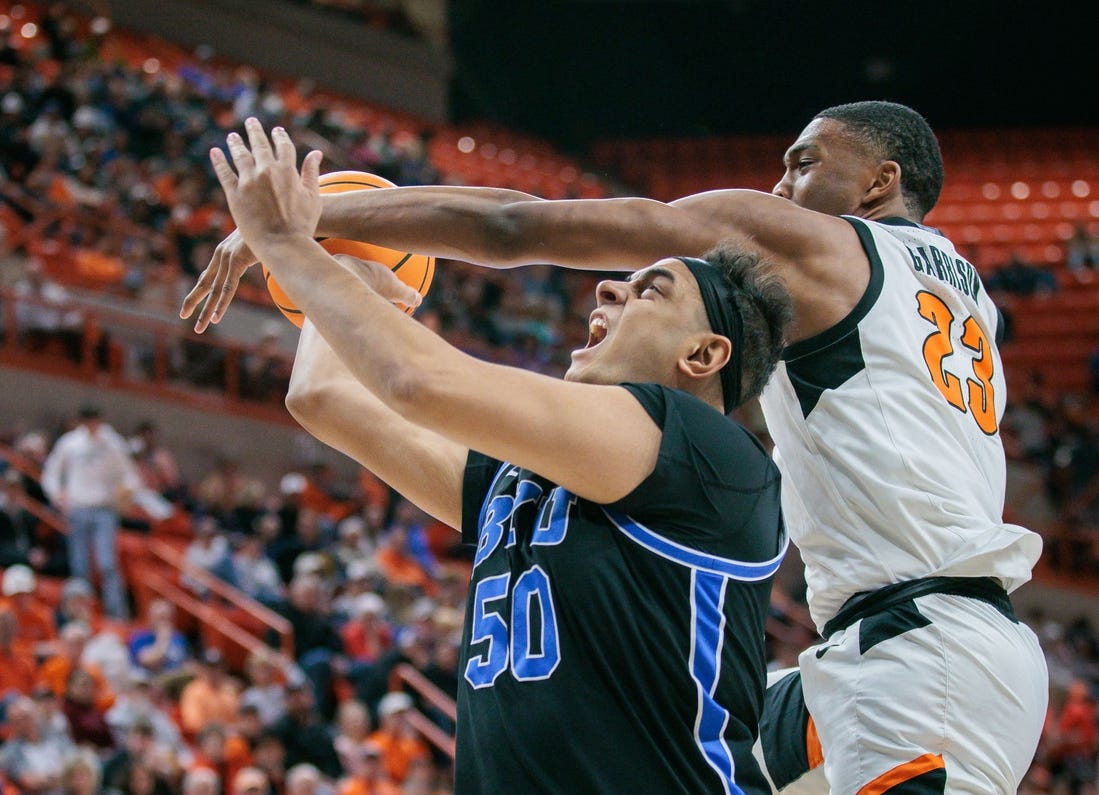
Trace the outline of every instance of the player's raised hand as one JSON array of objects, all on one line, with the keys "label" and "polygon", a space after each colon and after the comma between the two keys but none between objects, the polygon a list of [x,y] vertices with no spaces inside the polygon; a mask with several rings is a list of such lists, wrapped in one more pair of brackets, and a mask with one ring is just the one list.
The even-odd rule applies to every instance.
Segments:
[{"label": "player's raised hand", "polygon": [[180,311],[180,318],[188,319],[205,299],[196,323],[196,331],[203,332],[212,320],[221,319],[235,295],[244,272],[259,261],[244,241],[238,229],[234,231],[218,244],[208,265],[183,301]]},{"label": "player's raised hand", "polygon": [[288,239],[312,238],[321,214],[321,203],[318,180],[321,154],[314,150],[306,156],[300,174],[297,168],[295,147],[283,128],[275,128],[270,140],[257,119],[249,118],[245,124],[248,137],[247,144],[237,133],[231,133],[226,140],[231,162],[221,149],[214,148],[210,154],[215,173],[225,193],[230,210],[245,243],[260,256],[268,245]]},{"label": "player's raised hand", "polygon": [[300,174],[297,169],[295,147],[285,130],[276,127],[269,140],[258,119],[250,118],[246,121],[247,143],[235,132],[227,137],[228,159],[222,149],[213,149],[210,154],[215,173],[225,193],[237,230],[219,246],[213,259],[183,303],[180,315],[188,318],[205,297],[205,303],[194,328],[200,332],[223,315],[234,295],[244,270],[255,262],[255,252],[272,243],[300,236],[312,238],[321,210],[318,182],[321,154],[314,150],[305,157]]}]

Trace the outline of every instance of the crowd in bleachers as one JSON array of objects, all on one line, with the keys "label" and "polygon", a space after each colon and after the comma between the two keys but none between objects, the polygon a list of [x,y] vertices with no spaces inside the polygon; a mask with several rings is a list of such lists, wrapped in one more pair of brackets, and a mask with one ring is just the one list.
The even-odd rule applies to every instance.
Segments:
[{"label": "crowd in bleachers", "polygon": [[[293,649],[284,658],[273,636],[269,651],[255,649],[238,667],[217,647],[204,643],[194,624],[167,600],[142,594],[139,573],[127,583],[133,617],[106,616],[94,582],[71,576],[62,539],[13,499],[15,490],[42,499],[33,478],[13,466],[5,468],[0,528],[5,567],[0,584],[0,669],[2,673],[0,769],[11,792],[71,792],[67,776],[91,775],[99,792],[228,792],[243,769],[269,783],[273,793],[439,793],[448,791],[448,757],[426,743],[404,718],[412,706],[420,708],[451,730],[446,718],[391,684],[396,665],[408,662],[452,698],[456,695],[458,644],[468,563],[453,531],[442,528],[364,473],[360,483],[338,483],[324,465],[287,473],[272,490],[225,459],[192,484],[182,477],[171,453],[156,442],[155,428],[144,424],[125,437],[143,488],[167,505],[185,559],[275,609],[293,627]],[[4,440],[16,454],[47,465],[54,435],[41,429],[9,430]],[[160,534],[162,525],[135,499],[124,513],[123,533]],[[184,574],[179,584],[201,600],[210,596],[201,582]],[[219,789],[193,788],[209,776],[211,771]]]},{"label": "crowd in bleachers", "polygon": [[[324,466],[285,473],[275,489],[226,458],[190,483],[148,425],[124,430],[144,491],[124,516],[123,531],[150,536],[171,525],[187,561],[279,612],[295,630],[291,659],[284,659],[273,636],[269,652],[253,652],[240,666],[203,640],[192,617],[128,582],[131,617],[106,617],[96,583],[71,577],[64,542],[16,499],[21,494],[48,505],[41,483],[8,466],[0,484],[0,684],[0,767],[5,791],[157,793],[243,792],[377,794],[448,792],[450,762],[408,722],[410,708],[422,710],[447,730],[449,718],[420,698],[393,686],[392,671],[408,662],[445,692],[454,695],[468,553],[450,529],[440,527],[364,472],[356,483],[337,482]],[[40,33],[26,38],[10,7],[0,20],[0,224],[33,289],[56,284],[26,345],[43,350],[51,334],[63,355],[77,360],[84,341],[79,311],[60,283],[42,282],[62,261],[68,278],[139,300],[157,288],[193,279],[231,224],[205,155],[249,114],[287,127],[301,142],[324,149],[335,166],[370,171],[405,185],[439,181],[427,152],[431,133],[363,126],[314,100],[309,83],[275,84],[247,68],[198,59],[170,70],[150,61],[130,62],[111,38],[107,20],[81,20],[54,3],[40,21]],[[417,317],[464,350],[488,359],[559,375],[581,339],[595,275],[537,267],[504,273],[444,262]],[[1099,574],[1099,436],[1092,395],[1053,395],[1036,376],[1004,418],[1004,440],[1010,460],[1037,472],[1042,499],[1055,522],[1048,529],[1047,562],[1069,572]],[[1068,625],[1033,615],[1049,659],[1053,695],[1045,734],[1025,792],[1089,792],[1095,788],[1097,751],[1095,695],[1099,690],[1099,633],[1084,619]],[[797,619],[797,587],[777,593],[772,665],[789,665],[813,634]],[[286,358],[260,351],[242,365],[242,397],[280,402],[288,375]],[[40,468],[63,428],[23,428],[6,417],[1,440]],[[1020,262],[989,289],[1054,290],[1048,279]],[[1093,240],[1072,243],[1067,264],[1084,281],[1097,263]],[[199,383],[223,363],[194,356],[186,361],[186,379]],[[259,273],[250,272],[241,300],[265,300]],[[200,599],[210,597],[203,582],[183,576],[181,586]]]}]

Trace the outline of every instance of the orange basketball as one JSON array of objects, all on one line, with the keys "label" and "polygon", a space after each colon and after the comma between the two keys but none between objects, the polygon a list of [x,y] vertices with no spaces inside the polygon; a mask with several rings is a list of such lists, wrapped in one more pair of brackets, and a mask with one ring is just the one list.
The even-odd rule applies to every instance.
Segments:
[{"label": "orange basketball", "polygon": [[[358,258],[382,263],[390,267],[402,281],[416,289],[422,295],[426,295],[433,278],[435,263],[434,257],[389,249],[363,242],[336,238],[322,238],[318,241],[329,253],[350,255]],[[358,171],[340,171],[321,175],[319,181],[321,194],[335,193],[396,186],[380,176]],[[304,315],[293,303],[267,269],[261,265],[265,283],[273,301],[285,317],[300,328],[304,320]],[[410,315],[414,309],[401,305]]]}]

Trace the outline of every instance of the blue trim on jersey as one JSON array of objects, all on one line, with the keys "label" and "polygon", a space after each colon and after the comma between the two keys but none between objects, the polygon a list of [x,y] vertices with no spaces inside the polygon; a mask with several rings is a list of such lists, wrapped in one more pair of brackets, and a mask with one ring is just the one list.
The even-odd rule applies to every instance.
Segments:
[{"label": "blue trim on jersey", "polygon": [[738,561],[707,554],[667,539],[625,515],[603,508],[604,512],[614,525],[629,538],[649,550],[665,558],[697,570],[742,581],[759,581],[773,575],[779,568],[789,543],[789,538],[784,528],[783,533],[782,550],[771,560],[755,563]]},{"label": "blue trim on jersey", "polygon": [[513,465],[505,462],[501,463],[488,488],[483,499],[479,513],[478,524],[478,535],[484,528],[484,522],[487,508],[491,501],[496,496],[494,493],[498,482],[505,474],[513,469],[518,469]]},{"label": "blue trim on jersey", "polygon": [[721,654],[724,635],[725,619],[723,607],[727,577],[695,569],[692,573],[692,642],[689,662],[692,676],[698,688],[699,707],[695,725],[695,738],[707,762],[720,776],[724,791],[730,795],[743,795],[742,791],[735,783],[735,761],[724,736],[729,720],[729,711],[713,698],[721,675]]}]

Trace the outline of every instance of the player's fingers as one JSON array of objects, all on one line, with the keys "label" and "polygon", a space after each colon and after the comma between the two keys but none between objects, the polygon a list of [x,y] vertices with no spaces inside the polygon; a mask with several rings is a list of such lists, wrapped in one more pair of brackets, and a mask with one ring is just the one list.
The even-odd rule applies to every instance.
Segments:
[{"label": "player's fingers", "polygon": [[268,164],[274,161],[275,157],[267,136],[259,120],[254,117],[248,117],[245,122],[245,126],[252,155],[257,164]]},{"label": "player's fingers", "polygon": [[228,135],[226,140],[228,149],[233,162],[239,175],[243,176],[252,171],[254,167],[254,159],[240,135],[235,132],[233,132]]},{"label": "player's fingers", "polygon": [[213,278],[212,264],[210,264],[202,273],[194,286],[188,294],[184,297],[180,311],[180,315],[181,319],[186,319],[190,317],[203,298],[209,294],[209,286]]},{"label": "player's fingers", "polygon": [[215,252],[211,265],[213,273],[204,302],[195,323],[195,331],[202,334],[209,325],[214,313],[214,309],[227,278],[227,272],[229,268],[228,258],[220,247]]},{"label": "player's fingers", "polygon": [[214,324],[219,322],[233,299],[238,288],[244,269],[236,267],[228,269],[226,278],[218,291],[211,295],[215,299],[210,318]]},{"label": "player's fingers", "polygon": [[237,182],[237,177],[231,166],[228,162],[224,152],[219,148],[212,148],[209,154],[212,166],[216,176],[223,189],[227,194],[236,188]]},{"label": "player's fingers", "polygon": [[302,165],[301,178],[303,186],[311,192],[315,192],[319,191],[319,178],[320,166],[323,156],[322,152],[318,150],[312,150],[306,156]]},{"label": "player's fingers", "polygon": [[271,137],[274,147],[274,151],[275,159],[280,162],[287,162],[292,164],[296,164],[296,149],[293,141],[283,127],[277,126],[272,129]]}]

